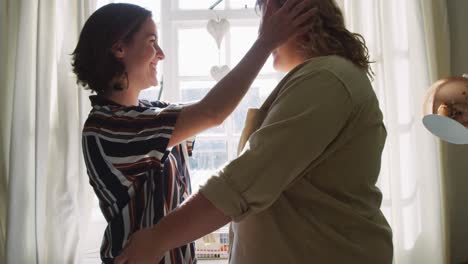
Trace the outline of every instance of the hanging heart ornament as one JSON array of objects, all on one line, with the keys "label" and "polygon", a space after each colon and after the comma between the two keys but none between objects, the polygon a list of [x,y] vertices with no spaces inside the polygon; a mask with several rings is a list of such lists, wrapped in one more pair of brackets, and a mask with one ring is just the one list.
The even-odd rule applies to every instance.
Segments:
[{"label": "hanging heart ornament", "polygon": [[225,65],[221,66],[214,66],[212,67],[210,72],[213,79],[217,81],[219,81],[225,76],[229,73],[230,69],[229,66]]},{"label": "hanging heart ornament", "polygon": [[230,25],[228,20],[224,19],[216,20],[213,19],[209,20],[207,25],[207,29],[210,34],[215,40],[219,50],[222,41],[226,33],[229,29]]}]

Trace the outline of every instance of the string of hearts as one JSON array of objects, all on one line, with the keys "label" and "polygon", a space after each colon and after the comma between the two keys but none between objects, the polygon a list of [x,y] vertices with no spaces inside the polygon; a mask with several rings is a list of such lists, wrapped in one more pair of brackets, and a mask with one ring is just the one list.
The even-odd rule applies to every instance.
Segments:
[{"label": "string of hearts", "polygon": [[[218,50],[218,55],[220,58],[220,52],[221,44],[224,38],[230,27],[229,21],[225,19],[221,19],[210,19],[207,24],[207,30],[212,37],[213,37],[216,42]],[[216,65],[211,68],[210,73],[212,78],[217,81],[221,80],[230,70],[230,67],[227,65]]]}]

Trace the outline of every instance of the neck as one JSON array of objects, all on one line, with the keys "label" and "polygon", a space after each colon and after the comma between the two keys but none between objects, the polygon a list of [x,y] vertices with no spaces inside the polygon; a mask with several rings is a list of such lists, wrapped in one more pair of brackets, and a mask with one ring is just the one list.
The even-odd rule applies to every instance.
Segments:
[{"label": "neck", "polygon": [[288,55],[284,65],[282,71],[286,72],[286,73],[297,67],[297,66],[314,57],[318,56],[314,54],[307,54],[307,55],[302,52],[298,51],[300,50],[295,50]]},{"label": "neck", "polygon": [[306,59],[302,58],[292,61],[290,65],[289,66],[288,72],[295,68],[299,65],[306,61]]},{"label": "neck", "polygon": [[284,66],[279,70],[286,73],[290,71],[299,65],[306,61],[306,59],[301,57],[295,57],[294,59],[290,59],[287,64],[282,65]]},{"label": "neck", "polygon": [[121,91],[111,91],[105,94],[104,93],[104,97],[112,101],[124,106],[137,106],[139,105],[138,96],[139,98],[139,93],[140,92],[135,89],[131,89],[131,87],[128,87]]},{"label": "neck", "polygon": [[293,69],[304,62],[313,58],[324,56],[326,56],[327,55],[313,54],[309,54],[305,55],[300,53],[296,53],[294,57],[291,58],[289,65],[288,63],[288,68],[287,72],[291,71]]}]

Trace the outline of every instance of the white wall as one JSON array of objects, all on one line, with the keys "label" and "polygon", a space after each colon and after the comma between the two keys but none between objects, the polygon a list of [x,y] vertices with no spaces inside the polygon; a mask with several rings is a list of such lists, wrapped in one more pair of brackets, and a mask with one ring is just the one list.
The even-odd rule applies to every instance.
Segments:
[{"label": "white wall", "polygon": [[[448,208],[448,214],[450,252],[451,263],[458,264],[464,262],[468,263],[468,145],[460,146],[446,144],[443,147],[446,153],[445,160],[447,165],[445,169],[446,174],[445,183],[445,190]],[[468,0],[447,0],[450,27],[452,56],[452,75],[460,75],[464,73],[468,73]]]}]

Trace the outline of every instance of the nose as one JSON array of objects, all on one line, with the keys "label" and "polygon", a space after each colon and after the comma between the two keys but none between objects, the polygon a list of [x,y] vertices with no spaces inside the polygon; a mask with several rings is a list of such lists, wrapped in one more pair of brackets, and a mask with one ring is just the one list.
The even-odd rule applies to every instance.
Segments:
[{"label": "nose", "polygon": [[155,47],[156,49],[156,55],[159,60],[163,60],[165,59],[165,55],[163,51],[159,45],[157,43]]}]

